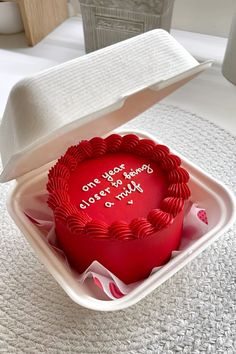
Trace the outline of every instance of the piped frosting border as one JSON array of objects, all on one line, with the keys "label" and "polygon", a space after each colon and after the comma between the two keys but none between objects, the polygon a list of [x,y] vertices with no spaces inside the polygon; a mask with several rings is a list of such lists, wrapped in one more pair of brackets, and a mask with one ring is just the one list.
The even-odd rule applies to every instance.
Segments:
[{"label": "piped frosting border", "polygon": [[[48,178],[47,189],[49,193],[48,202],[49,207],[53,210],[55,219],[64,222],[70,232],[77,235],[84,235],[100,239],[111,239],[129,240],[148,237],[161,230],[173,223],[174,219],[183,209],[184,205],[184,201],[190,197],[191,193],[187,183],[189,180],[189,175],[187,171],[181,167],[181,159],[177,156],[170,153],[169,148],[164,145],[157,144],[153,141],[149,139],[139,139],[137,135],[131,134],[121,136],[117,134],[113,134],[105,138],[95,137],[90,140],[86,140],[82,141],[77,145],[69,147],[66,152],[49,171]],[[75,205],[71,203],[68,193],[69,186],[68,183],[70,176],[75,170],[79,163],[87,159],[97,158],[107,153],[120,152],[130,152],[139,155],[155,162],[167,173],[169,183],[166,196],[163,200],[159,209],[154,209],[149,212],[146,218],[144,217],[135,218],[129,223],[121,221],[116,221],[109,225],[101,220],[94,220],[85,212],[78,209]]]}]

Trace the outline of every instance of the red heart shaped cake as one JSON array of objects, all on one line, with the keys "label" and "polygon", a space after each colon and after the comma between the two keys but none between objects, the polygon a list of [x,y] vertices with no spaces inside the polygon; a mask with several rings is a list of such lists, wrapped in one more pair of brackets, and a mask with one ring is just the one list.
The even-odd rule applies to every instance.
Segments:
[{"label": "red heart shaped cake", "polygon": [[56,232],[60,246],[65,253],[72,267],[81,273],[95,260],[99,262],[119,278],[126,283],[131,283],[142,279],[148,276],[153,268],[164,264],[169,260],[172,251],[178,249],[182,235],[184,201],[190,197],[190,191],[187,184],[190,175],[184,168],[180,167],[181,161],[179,157],[170,153],[166,146],[157,144],[150,139],[140,139],[134,134],[122,136],[114,134],[104,139],[99,137],[84,141],[75,146],[70,147],[66,152],[49,171],[47,189],[49,193],[48,204],[54,213]]}]

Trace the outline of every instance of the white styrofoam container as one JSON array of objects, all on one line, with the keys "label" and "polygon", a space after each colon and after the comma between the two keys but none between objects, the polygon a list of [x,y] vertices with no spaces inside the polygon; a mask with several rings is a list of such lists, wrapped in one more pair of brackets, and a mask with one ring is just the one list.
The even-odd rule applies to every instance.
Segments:
[{"label": "white styrofoam container", "polygon": [[[191,175],[190,185],[193,199],[197,200],[207,209],[209,220],[209,231],[187,249],[166,264],[162,269],[145,280],[129,294],[120,299],[109,301],[103,299],[93,290],[78,283],[75,276],[52,250],[36,228],[25,215],[22,208],[22,201],[27,193],[35,193],[46,179],[48,169],[69,145],[76,143],[80,140],[97,135],[104,136],[180,87],[210,65],[209,63],[200,64],[164,30],[155,30],[82,57],[21,81],[12,91],[9,98],[1,127],[0,145],[4,169],[0,177],[2,182],[16,178],[16,183],[8,201],[8,210],[13,219],[33,248],[39,258],[69,296],[77,303],[88,308],[102,311],[119,310],[135,304],[194,258],[223,233],[231,225],[235,211],[233,196],[228,189],[176,152],[182,158],[183,164]],[[139,135],[157,139],[143,132],[138,132]]]},{"label": "white styrofoam container", "polygon": [[[8,201],[8,208],[9,212],[16,224],[25,236],[39,258],[48,270],[74,302],[90,309],[101,311],[111,311],[123,309],[132,305],[139,301],[168,279],[192,260],[213,242],[221,236],[230,226],[234,218],[235,210],[235,202],[232,194],[224,185],[217,181],[178,153],[172,149],[172,152],[178,154],[182,160],[182,164],[189,172],[191,176],[190,185],[192,196],[192,200],[197,200],[207,211],[209,222],[209,231],[180,254],[171,260],[160,270],[145,280],[135,289],[130,293],[119,299],[110,301],[104,300],[93,291],[77,282],[75,275],[67,268],[59,256],[49,247],[47,242],[44,237],[40,236],[39,231],[36,226],[32,224],[22,211],[21,203],[23,196],[33,190],[37,190],[37,186],[44,180],[48,170],[48,165],[42,167],[23,176],[16,184]],[[136,131],[131,131],[142,137],[146,137],[160,143],[155,137],[144,132]],[[129,132],[120,130],[120,134]]]}]

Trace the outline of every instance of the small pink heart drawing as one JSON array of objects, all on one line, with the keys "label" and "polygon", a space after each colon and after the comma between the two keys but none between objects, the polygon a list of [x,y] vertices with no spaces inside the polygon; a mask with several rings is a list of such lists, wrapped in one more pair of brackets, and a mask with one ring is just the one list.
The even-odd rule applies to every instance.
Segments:
[{"label": "small pink heart drawing", "polygon": [[208,225],[208,220],[207,215],[205,210],[199,210],[197,214],[198,218],[207,225]]},{"label": "small pink heart drawing", "polygon": [[127,203],[130,205],[134,204],[133,203],[133,200],[129,200]]}]

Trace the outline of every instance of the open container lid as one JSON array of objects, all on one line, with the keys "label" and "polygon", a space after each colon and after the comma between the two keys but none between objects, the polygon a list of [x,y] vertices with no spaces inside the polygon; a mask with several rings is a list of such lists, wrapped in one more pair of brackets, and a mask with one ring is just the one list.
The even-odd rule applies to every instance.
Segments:
[{"label": "open container lid", "polygon": [[76,144],[82,139],[104,135],[133,118],[147,109],[187,82],[210,65],[210,61],[200,65],[167,31],[156,29],[81,57],[22,80],[15,85],[10,93],[0,129],[0,148],[3,165],[0,181],[4,182],[21,176],[56,159],[62,155],[68,146]]}]

